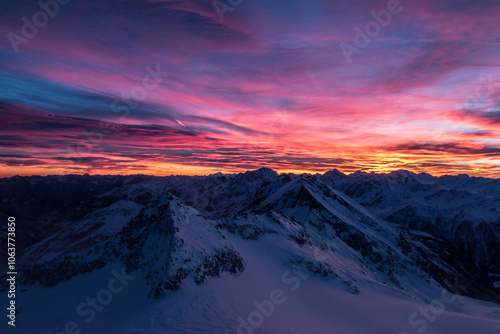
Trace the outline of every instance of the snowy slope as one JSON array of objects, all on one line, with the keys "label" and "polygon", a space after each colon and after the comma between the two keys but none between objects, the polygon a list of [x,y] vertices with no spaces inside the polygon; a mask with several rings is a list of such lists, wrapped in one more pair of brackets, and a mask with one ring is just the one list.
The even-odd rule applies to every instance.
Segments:
[{"label": "snowy slope", "polygon": [[[267,168],[243,174],[215,175],[205,177],[125,178],[77,204],[80,213],[71,220],[64,209],[50,213],[47,217],[61,217],[61,230],[33,245],[21,259],[26,266],[18,276],[22,284],[18,296],[22,309],[18,315],[18,333],[60,333],[71,320],[84,332],[95,333],[389,333],[497,333],[500,323],[499,293],[494,284],[498,279],[496,272],[481,269],[475,261],[438,231],[386,219],[409,203],[419,210],[408,214],[407,219],[427,219],[437,197],[425,202],[431,194],[446,198],[446,208],[473,205],[479,196],[486,200],[478,206],[495,203],[496,190],[489,189],[494,180],[437,179],[430,176],[399,172],[391,175],[397,182],[389,181],[386,175],[361,174],[349,176],[336,172],[325,175],[278,175]],[[452,185],[456,191],[465,192],[463,197],[446,196],[443,189]],[[457,227],[451,227],[455,234],[470,238]],[[470,226],[476,231],[483,224],[471,221]],[[488,247],[496,241],[486,240],[480,247]],[[490,261],[499,260],[491,250]],[[93,300],[99,304],[94,309],[90,304]],[[459,221],[450,219],[451,226]],[[494,222],[484,220],[490,227]]]},{"label": "snowy slope", "polygon": [[446,240],[462,252],[464,256],[473,261],[483,273],[500,274],[500,180],[471,177],[465,175],[436,177],[426,174],[416,174],[405,171],[399,171],[387,174],[379,174],[358,172],[350,175],[345,175],[337,171],[332,171],[323,175],[321,179],[334,188],[340,190],[383,219],[413,229],[425,232]]},{"label": "snowy slope", "polygon": [[[497,333],[500,325],[500,309],[497,305],[468,298],[439,292],[431,299],[424,301],[418,300],[392,287],[366,281],[356,281],[359,291],[358,295],[347,289],[344,282],[335,278],[314,274],[303,267],[295,267],[288,264],[287,259],[296,254],[296,247],[289,243],[284,244],[282,238],[275,234],[266,235],[260,240],[245,240],[228,234],[227,239],[239,252],[245,260],[245,270],[238,276],[227,276],[210,280],[200,286],[189,280],[177,291],[171,291],[160,299],[148,298],[147,281],[142,274],[131,273],[134,277],[120,293],[113,295],[112,301],[99,312],[95,312],[95,318],[88,323],[89,315],[80,316],[77,312],[78,306],[86,303],[87,298],[96,298],[103,289],[107,289],[114,270],[121,272],[121,263],[113,262],[100,269],[62,282],[51,288],[38,285],[28,287],[18,298],[24,307],[18,318],[17,333],[59,333],[69,321],[75,322],[83,333],[107,334],[116,333],[141,334],[184,333],[247,333],[244,328],[251,328],[255,333],[274,334],[374,333],[378,334],[407,332],[415,333],[426,325],[426,333],[440,334],[455,333]],[[252,319],[250,315],[259,310],[256,305],[268,301],[277,290],[281,297],[268,316],[262,317],[263,321],[250,324]],[[430,310],[431,305],[436,306],[441,302],[445,309],[434,314]],[[426,314],[432,321],[418,314],[422,310],[428,310]],[[315,251],[310,249],[311,258],[305,258],[313,262]],[[58,303],[46,303],[57,295]],[[429,293],[426,286],[420,286],[423,294]],[[88,306],[82,309],[88,311]]]},{"label": "snowy slope", "polygon": [[61,230],[41,241],[29,247],[19,263],[18,267],[39,262],[48,261],[67,253],[75,253],[102,242],[117,234],[130,219],[136,216],[139,212],[142,206],[133,202],[124,200],[120,200],[107,207],[102,209],[98,209],[87,215],[81,220],[74,222],[66,222]]}]

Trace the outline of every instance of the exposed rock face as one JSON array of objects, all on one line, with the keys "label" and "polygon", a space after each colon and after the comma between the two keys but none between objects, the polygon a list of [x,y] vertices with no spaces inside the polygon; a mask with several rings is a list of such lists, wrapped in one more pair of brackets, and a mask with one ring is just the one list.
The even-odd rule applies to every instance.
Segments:
[{"label": "exposed rock face", "polygon": [[[39,283],[51,286],[80,274],[91,272],[115,262],[121,263],[128,273],[141,273],[148,284],[150,297],[159,298],[190,283],[203,284],[213,277],[235,277],[245,272],[246,263],[242,246],[259,248],[264,240],[273,240],[290,253],[283,263],[287,267],[299,266],[312,275],[344,282],[349,292],[359,293],[356,280],[373,280],[407,292],[412,290],[408,276],[427,282],[434,281],[446,289],[450,280],[458,277],[467,288],[463,293],[474,298],[498,301],[498,279],[500,272],[500,181],[460,176],[436,178],[425,174],[418,175],[402,171],[384,175],[357,173],[348,176],[334,170],[321,176],[284,174],[279,175],[268,168],[242,174],[201,177],[115,177],[65,176],[57,187],[72,187],[80,182],[95,181],[89,198],[76,200],[72,207],[79,213],[70,212],[70,200],[52,204],[44,219],[53,219],[59,228],[23,250],[26,254],[20,261],[24,266],[20,278],[27,284]],[[31,183],[23,177],[20,181],[26,188],[18,198],[20,204],[31,190],[35,192],[56,186],[51,178],[37,178]],[[317,260],[313,253],[321,251],[325,257]],[[0,188],[17,180],[0,181]],[[10,207],[17,201],[13,197]]]},{"label": "exposed rock face", "polygon": [[112,261],[119,260],[124,264],[127,273],[134,272],[142,272],[150,288],[150,295],[158,298],[170,290],[178,290],[184,280],[190,279],[199,285],[209,278],[218,276],[224,273],[235,275],[243,271],[244,265],[242,258],[223,237],[213,223],[202,217],[193,209],[183,204],[169,194],[165,194],[145,208],[124,227],[117,235],[106,242],[90,248],[82,253],[66,255],[57,259],[25,268],[23,278],[26,284],[40,283],[51,286],[75,276],[101,268]]}]

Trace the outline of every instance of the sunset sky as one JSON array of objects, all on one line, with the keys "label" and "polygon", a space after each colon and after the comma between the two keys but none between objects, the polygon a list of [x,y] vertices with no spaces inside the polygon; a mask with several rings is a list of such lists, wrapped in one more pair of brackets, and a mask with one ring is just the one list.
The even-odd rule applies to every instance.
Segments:
[{"label": "sunset sky", "polygon": [[217,172],[237,172],[267,166],[281,172],[323,172],[334,169],[349,173],[359,170],[385,172],[401,169],[438,175],[463,173],[500,178],[500,1],[428,0],[377,1],[369,0],[223,0],[214,7],[214,0],[185,0],[59,1],[41,0],[59,7],[47,6],[48,14],[35,14],[43,10],[36,0],[2,1],[0,13],[0,176],[47,174],[207,174]]}]

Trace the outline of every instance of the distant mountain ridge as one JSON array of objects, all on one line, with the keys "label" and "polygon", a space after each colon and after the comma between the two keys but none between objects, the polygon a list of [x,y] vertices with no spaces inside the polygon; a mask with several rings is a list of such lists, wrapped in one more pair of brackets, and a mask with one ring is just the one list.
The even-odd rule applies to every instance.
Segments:
[{"label": "distant mountain ridge", "polygon": [[[216,174],[208,176],[107,176],[17,177],[0,180],[0,192],[12,191],[0,204],[0,211],[5,215],[17,215],[18,235],[24,239],[19,246],[19,281],[30,298],[39,298],[39,288],[60,291],[69,288],[79,292],[83,280],[101,275],[111,268],[122,268],[120,272],[143,282],[140,289],[128,298],[131,305],[139,298],[152,305],[168,305],[174,299],[181,315],[169,319],[162,329],[185,331],[190,327],[219,334],[235,324],[229,319],[220,326],[212,323],[241,306],[237,301],[231,307],[218,303],[214,296],[234,295],[236,299],[255,298],[245,294],[246,289],[260,295],[262,284],[274,286],[280,282],[265,283],[275,275],[282,275],[282,281],[296,287],[307,277],[337,296],[349,295],[360,300],[382,289],[387,297],[426,303],[441,298],[444,291],[469,297],[452,306],[456,312],[495,318],[498,312],[493,309],[474,306],[474,301],[500,303],[499,205],[500,201],[500,180],[464,177],[437,177],[400,171],[388,174],[356,173],[348,175],[333,171],[320,175],[279,174],[269,168],[238,174]],[[192,303],[201,302],[203,317],[194,317]],[[302,298],[316,295],[314,288],[302,292]],[[327,298],[324,302],[328,305],[336,302]],[[45,196],[46,192],[60,196]],[[71,189],[82,190],[72,194]]]},{"label": "distant mountain ridge", "polygon": [[[321,175],[309,175],[279,174],[269,168],[238,174],[218,174],[202,177],[177,176],[165,177],[137,176],[109,176],[17,177],[0,180],[0,188],[15,188],[13,195],[4,200],[0,211],[5,212],[35,202],[43,201],[42,192],[68,192],[67,187],[79,187],[86,190],[81,198],[61,199],[60,204],[51,203],[46,206],[54,211],[42,214],[39,224],[56,225],[58,230],[26,248],[19,262],[24,266],[37,269],[30,272],[28,281],[39,281],[34,273],[40,270],[39,264],[58,263],[60,255],[68,254],[68,261],[74,261],[80,251],[93,252],[91,258],[103,265],[117,257],[108,252],[95,251],[110,241],[118,254],[130,254],[127,268],[137,270],[130,256],[142,257],[147,261],[147,250],[140,254],[130,248],[118,249],[125,243],[123,233],[138,234],[132,228],[152,210],[158,210],[158,201],[168,198],[186,211],[176,228],[182,234],[188,216],[204,222],[205,233],[225,231],[248,240],[258,239],[267,234],[284,234],[301,247],[308,243],[317,249],[330,249],[329,243],[335,240],[346,245],[363,259],[379,266],[385,261],[399,270],[406,267],[409,255],[417,269],[421,271],[424,261],[419,258],[434,258],[442,264],[427,261],[432,277],[442,284],[447,271],[471,281],[471,296],[495,301],[499,294],[493,286],[500,271],[499,236],[500,180],[494,180],[461,176],[436,178],[429,175],[400,171],[388,174],[358,173],[346,175],[335,170]],[[190,274],[183,271],[172,273],[172,267],[179,266],[171,259],[164,259],[172,262],[167,271],[158,275],[182,280]],[[239,258],[238,251],[233,253],[231,244],[214,248],[214,254]],[[234,273],[244,268],[244,259],[239,259],[240,263],[217,269]],[[393,271],[386,271],[387,278],[400,287],[399,279]],[[166,282],[157,290],[152,290],[154,295],[161,295]],[[429,237],[425,238],[411,231],[425,232]],[[460,259],[450,258],[449,252],[460,255]],[[85,272],[91,269],[90,264],[82,267]],[[77,264],[88,260],[79,257]],[[186,239],[182,238],[176,242],[184,243]],[[397,261],[397,253],[404,257]]]}]

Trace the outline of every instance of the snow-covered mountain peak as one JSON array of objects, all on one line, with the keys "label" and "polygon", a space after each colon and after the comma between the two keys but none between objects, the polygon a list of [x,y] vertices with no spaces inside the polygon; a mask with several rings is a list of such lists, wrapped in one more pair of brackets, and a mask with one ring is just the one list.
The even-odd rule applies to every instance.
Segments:
[{"label": "snow-covered mountain peak", "polygon": [[208,277],[217,276],[225,272],[235,274],[243,270],[244,266],[241,257],[233,248],[216,227],[215,223],[204,218],[193,208],[186,205],[170,194],[164,194],[156,201],[147,207],[125,227],[119,235],[118,246],[124,251],[122,259],[129,271],[142,271],[152,288],[151,293],[156,297],[163,295],[169,290],[175,290],[180,288],[183,281],[187,279],[191,280],[198,284],[204,282]]},{"label": "snow-covered mountain peak", "polygon": [[[177,299],[183,314],[190,314],[189,305],[197,303],[199,294],[208,293],[210,302],[201,303],[206,310],[229,311],[217,302],[211,293],[248,300],[249,306],[255,298],[267,298],[268,293],[285,282],[296,282],[295,274],[304,281],[303,293],[295,305],[302,305],[304,296],[323,296],[324,290],[352,301],[362,300],[375,292],[407,302],[424,303],[439,297],[444,288],[453,293],[450,283],[457,279],[466,289],[460,293],[472,298],[498,302],[499,255],[498,250],[498,180],[454,177],[436,178],[429,175],[398,172],[387,174],[362,173],[347,175],[332,171],[322,176],[303,174],[280,174],[265,169],[241,174],[192,177],[65,177],[82,189],[91,180],[93,194],[77,197],[77,202],[62,201],[47,218],[58,222],[60,231],[31,246],[29,254],[53,255],[49,258],[28,257],[27,266],[20,271],[19,280],[30,292],[39,289],[63,291],[66,286],[75,287],[91,277],[104,277],[110,268],[124,268],[127,275],[140,277],[141,287],[129,300],[142,298],[145,303],[169,305]],[[185,328],[181,320],[170,319],[168,329]],[[469,305],[464,297],[453,309],[461,311]],[[39,178],[32,187],[46,189],[46,179]],[[238,310],[239,315],[251,312],[244,307]],[[203,329],[213,318],[204,318]],[[34,282],[51,287],[35,287]],[[217,328],[209,333],[226,332]],[[60,185],[63,194],[71,194]],[[221,303],[232,304],[223,297]],[[247,286],[253,291],[246,296]]]},{"label": "snow-covered mountain peak", "polygon": [[331,170],[323,174],[323,177],[328,178],[342,178],[346,176],[347,175],[343,173],[336,169]]},{"label": "snow-covered mountain peak", "polygon": [[[43,266],[36,265],[26,268],[23,273],[23,280],[27,283],[39,282],[46,285],[54,285],[70,277],[96,270],[111,262],[120,262],[125,266],[127,273],[138,272],[143,276],[149,286],[149,296],[159,297],[166,294],[170,291],[179,289],[186,280],[201,284],[209,278],[218,276],[224,273],[235,275],[244,270],[244,264],[242,258],[216,227],[215,222],[205,219],[193,208],[186,205],[167,192],[143,209],[139,214],[130,220],[116,236],[104,243],[97,245],[77,254],[69,254],[44,263]],[[64,272],[57,271],[64,262]]]},{"label": "snow-covered mountain peak", "polygon": [[270,181],[274,179],[278,176],[278,173],[270,168],[263,167],[256,170],[250,171],[248,171],[243,174],[244,177],[255,178],[264,179],[262,180]]}]

